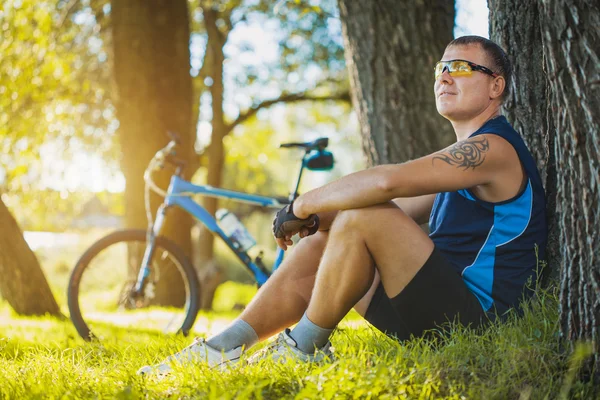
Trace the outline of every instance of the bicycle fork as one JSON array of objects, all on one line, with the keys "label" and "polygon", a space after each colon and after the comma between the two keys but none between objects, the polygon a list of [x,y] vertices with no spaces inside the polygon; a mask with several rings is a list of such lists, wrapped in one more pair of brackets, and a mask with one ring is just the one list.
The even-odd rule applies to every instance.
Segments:
[{"label": "bicycle fork", "polygon": [[156,218],[152,226],[147,230],[146,239],[146,247],[142,261],[140,270],[139,270],[135,286],[132,292],[133,299],[143,297],[148,278],[151,272],[151,261],[154,255],[156,243],[156,239],[159,235],[164,222],[168,206],[163,203],[158,209]]}]

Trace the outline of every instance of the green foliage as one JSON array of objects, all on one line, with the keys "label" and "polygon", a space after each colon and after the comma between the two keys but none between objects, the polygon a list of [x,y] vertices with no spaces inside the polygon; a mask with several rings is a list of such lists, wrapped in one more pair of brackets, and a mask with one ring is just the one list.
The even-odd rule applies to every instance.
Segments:
[{"label": "green foliage", "polygon": [[[224,138],[225,152],[226,156],[225,163],[225,169],[223,186],[242,189],[250,193],[266,195],[279,195],[286,196],[286,182],[281,178],[289,178],[291,163],[287,162],[277,144],[277,136],[273,129],[272,125],[258,120],[253,120]],[[281,173],[287,170],[287,174]]]},{"label": "green foliage", "polygon": [[332,0],[314,1],[286,1],[272,2],[264,0],[260,3],[267,5],[267,9],[279,18],[282,27],[285,33],[281,38],[280,45],[282,49],[281,55],[282,63],[289,65],[290,71],[301,75],[309,68],[317,66],[328,74],[330,79],[336,80],[341,83],[347,81],[340,21],[336,2]]},{"label": "green foliage", "polygon": [[6,0],[0,6],[0,55],[0,126],[0,188],[11,195],[6,201],[19,216],[33,216],[28,204],[30,199],[37,196],[39,205],[31,204],[40,217],[67,201],[64,197],[57,201],[51,197],[42,198],[41,193],[32,193],[51,187],[66,187],[68,161],[79,158],[77,168],[85,164],[85,154],[93,152],[96,156],[110,161],[115,158],[115,146],[111,138],[116,126],[109,94],[109,71],[103,39],[99,32],[99,22],[105,1],[87,0],[75,2],[60,0]]},{"label": "green foliage", "polygon": [[[105,60],[107,56],[94,25],[89,23],[91,9],[85,8],[75,14],[60,0],[35,1],[29,0],[10,0],[3,2],[0,15],[0,25],[3,37],[0,62],[1,69],[5,72],[0,78],[0,135],[4,140],[4,145],[12,149],[11,156],[21,159],[33,151],[40,151],[40,145],[51,139],[59,139],[65,149],[87,140],[96,152],[103,150],[106,137],[101,137],[97,129],[106,128],[107,123],[114,120],[107,100],[108,76]],[[10,173],[24,172],[29,168],[19,168],[22,164],[17,164],[15,160],[9,159],[13,163],[4,161]],[[37,154],[31,154],[30,158],[35,158]]]},{"label": "green foliage", "polygon": [[[319,7],[289,2],[277,2],[261,0],[200,1],[197,8],[191,8],[193,39],[199,48],[192,52],[192,65],[198,77],[197,86],[202,94],[206,89],[205,78],[211,75],[210,52],[206,52],[207,45],[206,33],[203,23],[203,9],[213,8],[219,11],[218,27],[227,42],[224,49],[227,60],[225,67],[226,83],[226,102],[235,98],[236,106],[243,108],[266,98],[276,97],[280,93],[303,92],[325,82],[346,85],[347,81],[340,22],[335,1],[327,0]],[[262,46],[275,48],[276,56],[266,53]],[[243,33],[232,40],[231,36],[236,30]],[[258,43],[254,35],[264,38],[265,43]]]},{"label": "green foliage", "polygon": [[[332,338],[336,356],[336,361],[315,365],[290,362],[279,365],[268,360],[223,371],[202,367],[178,368],[175,374],[164,379],[142,378],[134,374],[141,365],[156,363],[189,343],[187,338],[167,336],[151,331],[132,328],[128,330],[115,328],[113,338],[102,343],[85,343],[77,337],[69,322],[45,318],[19,318],[11,315],[0,305],[0,366],[4,378],[0,383],[0,397],[7,398],[192,398],[225,399],[341,398],[364,399],[386,398],[433,399],[598,399],[598,388],[578,380],[577,371],[582,359],[589,356],[589,347],[582,345],[571,352],[561,350],[558,334],[558,301],[555,293],[547,292],[528,304],[523,318],[510,317],[505,324],[496,323],[480,334],[458,326],[443,340],[431,342],[417,339],[401,344],[388,338],[367,325],[353,313],[346,318]],[[195,328],[203,333],[211,323],[215,329],[234,318],[235,314],[202,314]]]}]

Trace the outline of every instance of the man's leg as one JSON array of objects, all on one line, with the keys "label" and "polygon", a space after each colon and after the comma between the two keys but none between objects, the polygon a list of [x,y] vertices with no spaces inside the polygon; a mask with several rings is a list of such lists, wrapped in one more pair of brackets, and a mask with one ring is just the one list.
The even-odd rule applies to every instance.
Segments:
[{"label": "man's leg", "polygon": [[222,332],[208,340],[208,344],[215,348],[227,351],[241,345],[251,346],[258,340],[266,339],[298,321],[304,313],[309,303],[315,279],[316,272],[328,238],[328,232],[322,231],[303,239],[291,250],[278,270],[269,279],[238,318]]},{"label": "man's leg", "polygon": [[330,231],[329,242],[321,260],[312,297],[307,312],[307,317],[315,324],[324,328],[334,328],[337,324],[354,305],[360,306],[359,300],[367,294],[372,286],[377,270],[388,297],[392,298],[399,294],[417,273],[430,256],[434,248],[434,244],[418,225],[399,208],[391,203],[359,209],[343,211],[339,214]]}]

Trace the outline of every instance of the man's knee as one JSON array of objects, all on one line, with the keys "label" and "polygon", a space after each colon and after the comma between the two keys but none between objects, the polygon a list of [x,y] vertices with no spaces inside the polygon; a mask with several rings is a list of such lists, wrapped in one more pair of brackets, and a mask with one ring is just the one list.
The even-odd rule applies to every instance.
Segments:
[{"label": "man's knee", "polygon": [[340,211],[334,221],[333,226],[338,228],[342,227],[346,228],[353,227],[360,227],[369,226],[377,221],[377,218],[386,218],[385,212],[388,212],[392,210],[397,213],[401,213],[406,215],[399,207],[391,203],[382,204],[361,208],[344,210]]},{"label": "man's knee", "polygon": [[347,210],[343,210],[339,212],[334,222],[332,227],[337,228],[343,227],[347,227],[358,224],[364,220],[365,209],[349,209]]}]

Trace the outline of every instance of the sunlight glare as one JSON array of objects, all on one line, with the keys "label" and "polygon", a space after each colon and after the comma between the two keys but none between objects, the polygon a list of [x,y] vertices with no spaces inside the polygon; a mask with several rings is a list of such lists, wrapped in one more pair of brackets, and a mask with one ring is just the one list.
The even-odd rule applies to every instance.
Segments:
[{"label": "sunlight glare", "polygon": [[40,150],[40,156],[43,167],[41,176],[41,180],[47,188],[59,191],[85,191],[98,192],[107,191],[113,193],[119,193],[124,191],[125,187],[125,180],[123,174],[119,172],[112,173],[100,156],[94,154],[83,152],[84,151],[73,154],[69,163],[59,157],[63,152],[59,145],[55,143],[45,143]]}]

